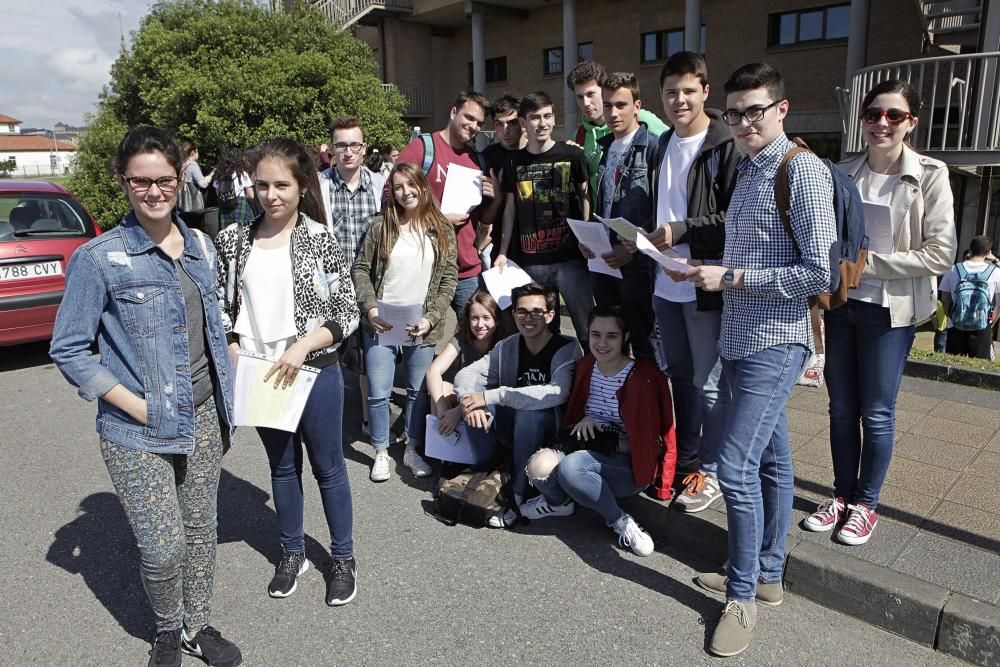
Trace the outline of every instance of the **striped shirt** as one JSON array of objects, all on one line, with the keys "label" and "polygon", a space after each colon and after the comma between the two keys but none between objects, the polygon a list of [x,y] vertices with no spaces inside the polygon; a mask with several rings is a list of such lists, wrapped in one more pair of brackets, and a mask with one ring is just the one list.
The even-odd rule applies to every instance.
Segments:
[{"label": "striped shirt", "polygon": [[335,167],[328,170],[331,183],[330,192],[330,210],[332,221],[331,232],[336,239],[349,263],[353,263],[360,250],[362,241],[375,215],[379,212],[382,192],[381,188],[376,188],[368,168],[362,167],[358,187],[352,192]]},{"label": "striped shirt", "polygon": [[795,145],[783,133],[754,157],[745,156],[738,164],[738,178],[726,216],[723,267],[745,270],[743,289],[727,289],[724,294],[723,323],[718,348],[725,359],[742,359],[767,348],[783,344],[801,344],[811,351],[813,346],[807,297],[826,291],[830,285],[831,251],[836,241],[835,216],[833,210],[833,179],[826,165],[809,152],[798,155],[788,165],[790,189],[790,220],[795,239],[790,238],[779,216],[774,197],[775,178],[783,155]]},{"label": "striped shirt", "polygon": [[634,361],[629,361],[618,373],[610,377],[603,374],[596,363],[593,366],[588,399],[584,409],[585,414],[601,424],[615,424],[624,434],[625,430],[621,416],[617,392],[623,385],[634,365]]}]

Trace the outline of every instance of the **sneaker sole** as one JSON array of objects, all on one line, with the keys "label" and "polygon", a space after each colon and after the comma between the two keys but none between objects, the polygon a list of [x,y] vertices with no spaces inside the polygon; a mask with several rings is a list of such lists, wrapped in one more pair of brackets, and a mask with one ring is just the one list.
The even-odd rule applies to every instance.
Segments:
[{"label": "sneaker sole", "polygon": [[[704,583],[700,577],[696,577],[695,580],[696,585],[702,589],[717,595],[724,596],[726,595],[726,591],[711,587]],[[770,607],[776,607],[781,605],[783,601],[783,593],[782,597],[775,601],[762,598],[759,595],[754,597],[759,604]]]},{"label": "sneaker sole", "polygon": [[836,535],[837,541],[850,546],[858,546],[867,543],[870,539],[877,525],[877,521],[873,524],[871,529],[865,537],[858,537],[846,536],[839,533]]},{"label": "sneaker sole", "polygon": [[298,581],[298,577],[301,577],[309,568],[309,561],[305,560],[298,573],[296,576],[296,580],[289,591],[285,593],[275,592],[268,591],[269,596],[276,599],[282,599],[291,596],[297,588]]},{"label": "sneaker sole", "polygon": [[347,604],[354,600],[357,594],[357,586],[356,583],[354,589],[351,595],[347,599],[341,600],[333,600],[335,601],[326,600],[326,605],[333,607],[342,606]]},{"label": "sneaker sole", "polygon": [[692,505],[687,504],[682,501],[683,496],[679,498],[676,504],[678,505],[680,509],[686,513],[697,513],[707,509],[721,497],[721,494],[706,503],[690,504]]},{"label": "sneaker sole", "polygon": [[721,657],[730,657],[738,655],[745,651],[749,646],[749,642],[746,646],[736,651],[730,652],[723,652],[711,647],[710,646],[709,650],[712,654]]},{"label": "sneaker sole", "polygon": [[827,532],[831,530],[840,522],[836,521],[824,526],[822,525],[811,524],[807,520],[803,520],[801,525],[803,529],[813,532]]},{"label": "sneaker sole", "polygon": [[432,473],[432,471],[419,471],[409,466],[407,467],[415,477],[421,478],[430,476]]}]

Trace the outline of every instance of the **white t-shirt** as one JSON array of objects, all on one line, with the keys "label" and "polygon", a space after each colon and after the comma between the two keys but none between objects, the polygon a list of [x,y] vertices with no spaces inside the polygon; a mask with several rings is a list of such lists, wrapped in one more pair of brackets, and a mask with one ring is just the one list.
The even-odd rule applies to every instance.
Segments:
[{"label": "white t-shirt", "polygon": [[[865,214],[866,234],[869,238],[871,252],[886,254],[894,252],[894,243],[899,231],[901,220],[893,220],[891,213],[891,202],[892,194],[900,178],[898,174],[889,175],[872,172],[866,162],[856,177],[856,181],[862,200],[866,206]],[[877,279],[867,279],[862,281],[858,288],[849,291],[849,298],[888,307],[888,300],[884,287],[884,281]]]},{"label": "white t-shirt", "polygon": [[[237,197],[246,197],[246,192],[244,191],[248,188],[253,188],[253,182],[250,177],[246,172],[233,173],[232,180]],[[213,186],[218,193],[221,186],[221,181],[217,180],[213,180]]]},{"label": "white t-shirt", "polygon": [[383,278],[383,291],[382,300],[388,303],[399,304],[424,304],[435,261],[435,254],[431,239],[421,230],[411,230],[401,233],[393,246]]},{"label": "white t-shirt", "polygon": [[[687,193],[689,172],[707,136],[707,130],[690,137],[683,138],[674,133],[670,139],[660,166],[657,185],[658,191],[656,219],[658,226],[664,226],[670,222],[686,219],[688,215],[688,201]],[[696,297],[694,285],[688,282],[675,282],[661,270],[657,270],[654,294],[669,301],[682,303],[694,301]],[[689,244],[683,243],[672,247],[680,255],[690,258],[691,254]]]},{"label": "white t-shirt", "polygon": [[622,167],[626,156],[630,148],[638,129],[637,127],[633,132],[622,138],[616,138],[609,147],[605,167],[605,176],[603,180],[602,205],[602,217],[610,217],[613,197],[616,186],[620,180]]},{"label": "white t-shirt", "polygon": [[[943,277],[939,285],[938,290],[939,294],[952,294],[960,280],[957,268],[953,266],[951,270]],[[989,291],[992,296],[994,305],[1000,296],[1000,267],[994,266],[992,272],[987,281]],[[988,262],[976,262],[966,261],[961,263],[968,274],[985,273],[990,265]],[[948,327],[952,325],[949,318]]]},{"label": "white t-shirt", "polygon": [[241,280],[241,307],[233,331],[240,336],[240,348],[265,355],[273,359],[280,357],[288,347],[297,341],[297,333],[294,317],[293,271],[289,245],[271,249],[260,248],[255,244],[248,256]]}]

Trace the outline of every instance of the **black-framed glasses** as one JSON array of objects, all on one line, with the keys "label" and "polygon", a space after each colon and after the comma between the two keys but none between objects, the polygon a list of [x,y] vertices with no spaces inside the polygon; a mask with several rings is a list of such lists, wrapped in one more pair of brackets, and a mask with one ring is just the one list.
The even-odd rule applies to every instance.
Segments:
[{"label": "black-framed glasses", "polygon": [[909,119],[913,118],[912,114],[901,109],[894,108],[886,109],[882,109],[870,107],[862,110],[860,114],[860,119],[865,123],[870,124],[874,124],[884,117],[889,125],[897,125]]},{"label": "black-framed glasses", "polygon": [[124,177],[125,181],[133,192],[137,194],[141,194],[146,192],[155,184],[163,194],[168,194],[175,191],[178,185],[179,180],[177,176],[166,176],[155,179],[151,179],[147,177]]},{"label": "black-framed glasses", "polygon": [[347,142],[339,142],[334,144],[334,147],[337,152],[343,153],[349,150],[353,153],[360,153],[365,144],[357,142],[345,143]]},{"label": "black-framed glasses", "polygon": [[758,122],[762,120],[766,111],[779,104],[783,100],[779,100],[765,106],[753,106],[741,112],[733,109],[727,110],[722,114],[722,119],[728,125],[733,126],[740,125],[741,119],[745,119],[749,123]]},{"label": "black-framed glasses", "polygon": [[541,309],[535,309],[529,310],[522,308],[516,308],[514,314],[517,318],[539,320],[544,318],[544,317],[549,311]]}]

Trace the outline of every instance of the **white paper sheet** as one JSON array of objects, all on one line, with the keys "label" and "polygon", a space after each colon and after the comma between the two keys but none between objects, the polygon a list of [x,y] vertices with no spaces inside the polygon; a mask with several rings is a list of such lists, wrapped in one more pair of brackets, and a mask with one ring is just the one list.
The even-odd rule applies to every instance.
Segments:
[{"label": "white paper sheet", "polygon": [[377,334],[379,345],[385,346],[408,345],[416,345],[423,341],[421,337],[412,338],[406,330],[407,326],[419,324],[423,316],[423,304],[394,304],[378,301],[378,317],[392,325],[392,329],[386,332]]},{"label": "white paper sheet", "polygon": [[266,427],[291,432],[296,431],[306,403],[320,371],[304,365],[300,368],[295,380],[290,386],[275,388],[273,376],[265,383],[263,377],[274,364],[274,360],[258,354],[240,350],[235,376],[234,397],[234,420],[236,426]]},{"label": "white paper sheet", "polygon": [[445,185],[442,196],[441,209],[443,213],[467,214],[482,202],[482,173],[479,169],[475,169],[454,163],[449,163]]},{"label": "white paper sheet", "polygon": [[502,272],[496,266],[481,274],[486,288],[496,301],[501,309],[506,309],[511,306],[511,295],[512,289],[532,282],[532,277],[513,261],[508,260]]},{"label": "white paper sheet", "polygon": [[612,249],[606,228],[600,224],[571,219],[566,220],[580,244],[584,245],[596,257],[588,260],[588,267],[591,272],[603,273],[620,279],[622,275],[619,269],[610,267],[602,257],[603,254],[611,253]]},{"label": "white paper sheet", "polygon": [[[892,223],[890,206],[864,201],[863,208],[866,234],[869,238],[869,251],[874,253],[887,254],[892,252],[894,248]],[[882,279],[866,279],[861,282],[868,286],[881,288],[883,284]]]},{"label": "white paper sheet", "polygon": [[640,234],[637,238],[636,244],[639,251],[656,261],[659,265],[672,270],[679,271],[686,271],[690,268],[682,256],[668,249],[662,252],[657,249],[644,235]]},{"label": "white paper sheet", "polygon": [[616,218],[608,219],[595,215],[594,217],[608,227],[616,232],[620,238],[627,240],[631,242],[636,242],[636,238],[641,229],[623,218]]},{"label": "white paper sheet", "polygon": [[[473,440],[469,438],[468,431],[469,427],[464,423],[459,423],[455,430],[447,436],[442,436],[438,430],[438,418],[428,414],[426,418],[425,451],[426,456],[456,463],[473,464],[481,463],[489,459],[493,450],[481,451],[482,447],[475,447]],[[492,439],[482,438],[482,442],[492,442]]]}]

